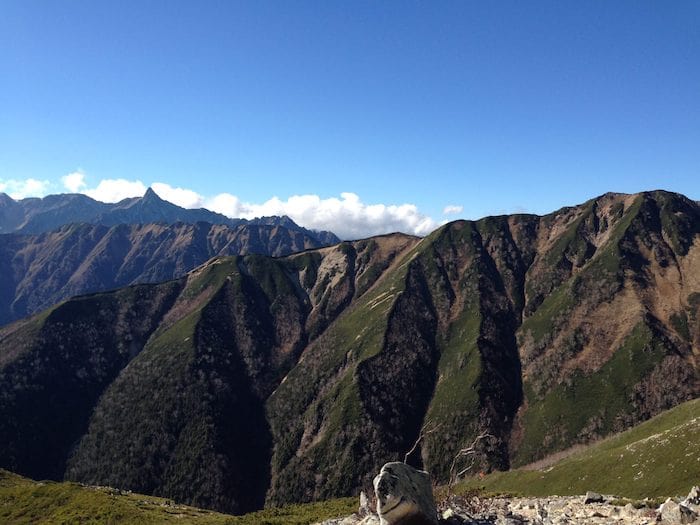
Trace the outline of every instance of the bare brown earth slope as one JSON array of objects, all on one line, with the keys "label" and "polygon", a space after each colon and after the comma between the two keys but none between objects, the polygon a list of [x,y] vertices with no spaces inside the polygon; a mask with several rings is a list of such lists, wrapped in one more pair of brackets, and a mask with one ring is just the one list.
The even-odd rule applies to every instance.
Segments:
[{"label": "bare brown earth slope", "polygon": [[403,459],[423,428],[430,428],[409,461],[427,468],[439,482],[447,480],[454,453],[484,431],[493,436],[480,441],[478,469],[506,469],[623,429],[700,394],[700,206],[681,195],[658,191],[634,195],[609,194],[546,216],[515,215],[449,223],[423,239],[397,234],[350,242],[275,259],[259,256],[216,258],[178,280],[74,298],[39,315],[0,329],[0,466],[36,478],[65,478],[169,497],[182,502],[232,512],[241,512],[267,505],[356,493],[387,460]]}]

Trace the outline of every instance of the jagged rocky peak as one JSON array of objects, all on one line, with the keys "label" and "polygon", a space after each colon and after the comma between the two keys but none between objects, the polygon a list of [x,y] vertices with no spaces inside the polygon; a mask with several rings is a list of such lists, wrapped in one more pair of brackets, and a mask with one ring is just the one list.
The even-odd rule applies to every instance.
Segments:
[{"label": "jagged rocky peak", "polygon": [[143,197],[141,198],[145,201],[148,201],[159,202],[163,200],[157,194],[151,187],[148,187]]}]

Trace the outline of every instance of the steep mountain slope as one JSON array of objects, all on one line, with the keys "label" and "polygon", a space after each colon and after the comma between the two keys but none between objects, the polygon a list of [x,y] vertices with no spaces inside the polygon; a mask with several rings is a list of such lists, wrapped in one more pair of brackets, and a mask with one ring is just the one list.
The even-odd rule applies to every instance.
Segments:
[{"label": "steep mountain slope", "polygon": [[3,416],[0,422],[3,465],[20,466],[23,473],[34,477],[58,479],[63,476],[65,459],[85,430],[88,419],[103,391],[134,356],[138,354],[154,329],[160,324],[165,313],[171,308],[181,286],[177,281],[162,285],[123,289],[117,292],[69,302],[30,320],[10,327],[2,332],[2,353],[0,357],[0,400]]},{"label": "steep mountain slope", "polygon": [[[505,469],[625,428],[700,394],[700,208],[687,198],[661,191],[634,195],[610,194],[543,217],[520,215],[450,223],[423,239],[396,234],[323,248],[276,259],[254,256],[216,259],[176,281],[72,299],[49,312],[0,330],[0,441],[9,445],[0,451],[0,466],[25,474],[58,477],[117,486],[231,512],[241,512],[267,504],[318,499],[359,491],[385,461],[400,459],[423,434],[410,461],[425,467],[440,481],[448,480],[454,454],[482,432],[477,469]],[[93,411],[76,406],[57,407],[70,426],[37,415],[25,423],[26,406],[44,406],[45,398],[67,375],[96,385],[84,401]],[[109,304],[134,309],[133,294],[164,304],[132,335],[129,355],[120,350]],[[49,427],[59,443],[74,443],[39,462],[32,460],[27,435],[47,433]],[[83,363],[101,363],[111,354],[109,374]],[[80,348],[80,361],[63,348]],[[66,362],[37,368],[49,359]]]},{"label": "steep mountain slope", "polygon": [[326,245],[315,236],[285,220],[286,226],[243,224],[233,227],[206,223],[146,224],[108,226],[87,224],[68,225],[51,232],[35,235],[8,234],[0,236],[0,267],[8,269],[0,277],[0,325],[44,309],[74,295],[110,289],[141,282],[157,282],[179,277],[211,258],[220,255],[244,255],[253,253],[279,256]]},{"label": "steep mountain slope", "polygon": [[338,243],[339,239],[333,234],[327,231],[317,232],[300,227],[287,217],[264,217],[251,220],[229,218],[221,214],[204,209],[185,209],[162,199],[149,187],[143,197],[129,198],[113,204],[100,202],[81,194],[66,194],[52,195],[42,198],[27,198],[15,201],[6,194],[0,192],[0,233],[38,234],[53,231],[67,224],[84,223],[107,225],[160,223],[171,224],[180,222],[191,224],[202,222],[226,225],[232,227],[248,224],[253,225],[280,226],[316,239],[319,246]]}]

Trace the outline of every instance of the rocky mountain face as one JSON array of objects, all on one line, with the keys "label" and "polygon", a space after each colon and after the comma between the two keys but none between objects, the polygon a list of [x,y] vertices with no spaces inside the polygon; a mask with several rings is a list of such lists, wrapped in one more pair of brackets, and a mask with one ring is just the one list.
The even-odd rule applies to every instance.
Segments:
[{"label": "rocky mountain face", "polygon": [[0,326],[44,309],[75,295],[111,289],[136,283],[159,282],[179,277],[215,256],[257,254],[279,256],[322,246],[333,238],[322,239],[287,220],[284,226],[273,224],[240,224],[234,227],[199,222],[194,224],[122,224],[110,227],[99,224],[74,224],[63,226],[53,231],[35,235],[11,234],[0,235],[0,267],[6,269],[0,276]]},{"label": "rocky mountain face", "polygon": [[553,452],[618,431],[700,394],[700,207],[683,196],[659,191],[634,195],[609,194],[546,216],[518,215],[449,223],[423,239],[397,234],[350,242],[279,258],[252,256],[214,259],[177,280],[74,298],[37,316],[0,328],[0,466],[36,478],[63,478],[130,489],[229,512],[244,512],[261,506],[357,493],[386,461],[400,460],[414,447],[408,461],[429,471],[436,481],[445,482],[454,474],[453,457],[479,435],[475,470],[505,469],[535,461]]},{"label": "rocky mountain face", "polygon": [[82,194],[66,194],[52,195],[42,198],[27,198],[16,201],[4,193],[0,193],[0,234],[6,233],[38,234],[52,231],[69,224],[84,223],[112,226],[123,224],[142,224],[155,223],[174,224],[180,222],[190,224],[202,222],[233,227],[249,225],[281,226],[316,239],[319,247],[336,243],[340,241],[333,233],[326,231],[316,232],[300,227],[288,217],[265,217],[249,220],[237,218],[233,219],[206,209],[185,209],[162,199],[149,187],[143,197],[129,198],[113,204],[100,202]]}]

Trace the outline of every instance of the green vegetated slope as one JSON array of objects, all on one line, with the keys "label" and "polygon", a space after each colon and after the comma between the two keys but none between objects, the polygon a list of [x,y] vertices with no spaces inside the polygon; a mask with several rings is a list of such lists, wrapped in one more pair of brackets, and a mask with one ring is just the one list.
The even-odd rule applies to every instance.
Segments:
[{"label": "green vegetated slope", "polygon": [[33,481],[0,469],[0,522],[13,525],[30,524],[82,523],[87,524],[122,523],[158,524],[165,523],[218,525],[305,525],[331,518],[347,515],[356,509],[357,502],[356,498],[337,499],[314,504],[294,505],[255,512],[241,516],[233,516],[179,504],[171,500],[105,487],[91,487],[69,482]]},{"label": "green vegetated slope", "polygon": [[[507,469],[625,429],[700,394],[698,363],[700,340],[700,211],[697,204],[679,195],[653,192],[636,195],[609,194],[547,216],[517,215],[448,223],[423,239],[397,234],[350,242],[280,258],[254,256],[214,259],[178,281],[73,299],[45,314],[0,330],[0,435],[9,446],[0,451],[0,465],[23,474],[119,487],[238,514],[268,506],[357,494],[387,461],[402,459],[413,448],[408,462],[429,469],[437,482],[445,482],[465,465],[452,459],[480,434],[474,468],[485,471]],[[54,391],[68,399],[81,394],[81,401],[68,409],[50,404],[52,414],[23,417]],[[40,445],[28,438],[49,425],[61,444],[48,456],[32,456]]]},{"label": "green vegetated slope", "polygon": [[457,491],[475,487],[483,487],[489,491],[514,493],[534,496],[582,494],[589,490],[631,498],[664,497],[671,495],[683,496],[697,483],[700,475],[700,399],[681,404],[629,430],[594,444],[546,467],[535,470],[521,469],[491,474],[480,480],[475,480],[458,487]]},{"label": "green vegetated slope", "polygon": [[180,282],[170,282],[162,285],[147,285],[122,289],[116,292],[79,298],[58,306],[22,325],[4,330],[0,336],[3,351],[0,360],[0,459],[2,466],[34,477],[59,479],[63,477],[65,461],[76,442],[85,432],[90,417],[104,389],[114,381],[124,367],[141,349],[173,303],[181,287]]}]

